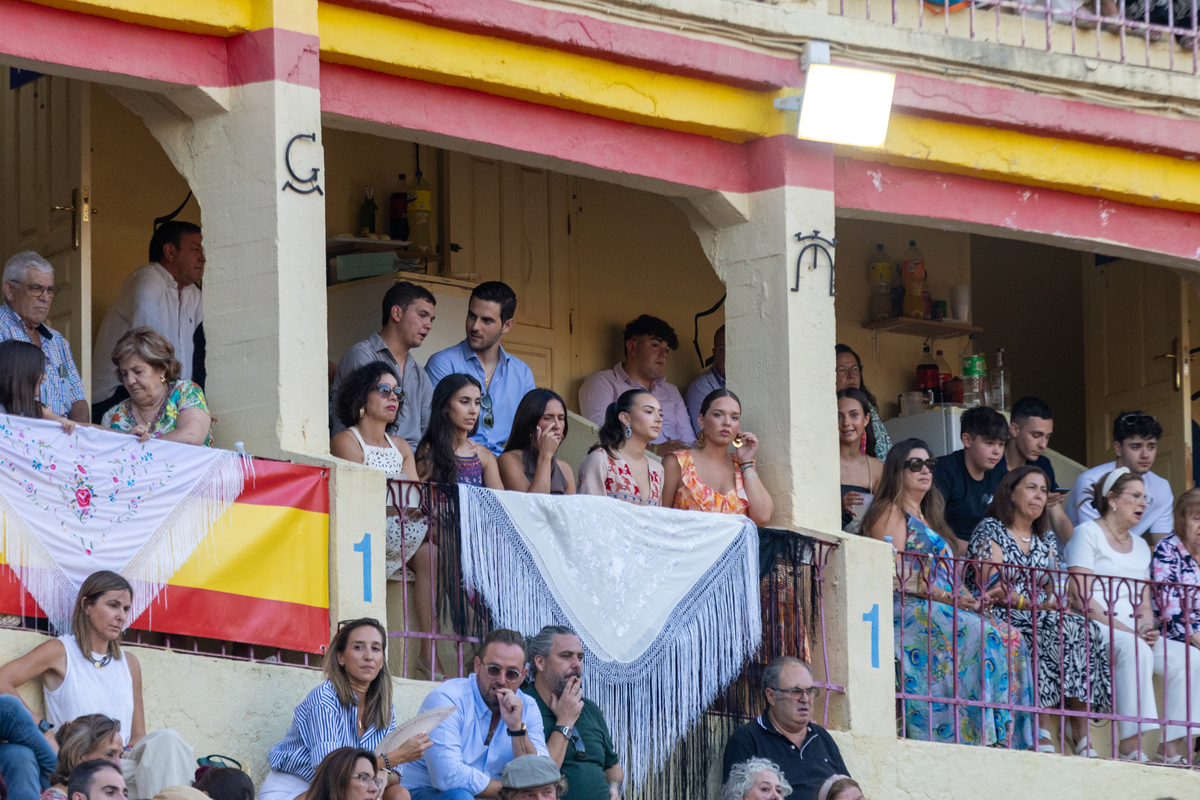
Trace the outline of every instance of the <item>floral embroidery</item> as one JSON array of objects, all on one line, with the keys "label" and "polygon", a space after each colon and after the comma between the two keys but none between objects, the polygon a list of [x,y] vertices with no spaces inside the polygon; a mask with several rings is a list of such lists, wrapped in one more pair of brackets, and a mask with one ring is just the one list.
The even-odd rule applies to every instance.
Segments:
[{"label": "floral embroidery", "polygon": [[[190,381],[180,381],[175,383],[164,404],[151,432],[154,439],[176,430],[179,413],[189,408],[197,408],[209,414],[202,390],[195,384]],[[124,400],[105,413],[101,423],[102,427],[123,431],[132,431],[139,424],[134,416],[132,400]],[[204,443],[205,446],[212,446],[211,426]]]}]

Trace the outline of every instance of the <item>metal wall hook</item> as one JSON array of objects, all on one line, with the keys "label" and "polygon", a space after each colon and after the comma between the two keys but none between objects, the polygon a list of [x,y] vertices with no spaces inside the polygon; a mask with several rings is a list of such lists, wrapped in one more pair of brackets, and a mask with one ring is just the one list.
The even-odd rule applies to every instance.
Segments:
[{"label": "metal wall hook", "polygon": [[829,265],[830,273],[829,296],[836,297],[835,284],[835,273],[834,260],[829,248],[837,249],[838,239],[829,240],[820,236],[820,230],[814,230],[812,234],[806,236],[800,233],[794,234],[798,242],[809,242],[802,247],[797,262],[795,285],[791,291],[798,292],[800,280],[801,266],[805,253],[811,249],[814,253],[812,265],[809,270],[815,270],[818,265],[819,254],[824,254]]}]

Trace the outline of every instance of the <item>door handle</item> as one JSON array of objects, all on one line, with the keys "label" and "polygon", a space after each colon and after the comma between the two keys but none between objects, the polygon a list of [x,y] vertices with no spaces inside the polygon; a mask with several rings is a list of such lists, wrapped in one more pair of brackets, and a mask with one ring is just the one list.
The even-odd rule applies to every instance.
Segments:
[{"label": "door handle", "polygon": [[79,191],[77,188],[72,190],[72,205],[68,206],[51,206],[51,211],[64,211],[71,212],[72,246],[74,250],[80,250],[80,228],[78,216],[79,198]]},{"label": "door handle", "polygon": [[1172,351],[1157,355],[1152,357],[1151,361],[1171,360],[1173,364],[1173,387],[1176,392],[1181,391],[1182,381],[1182,375],[1190,360],[1190,356],[1185,358],[1181,352],[1179,337],[1172,340]]}]

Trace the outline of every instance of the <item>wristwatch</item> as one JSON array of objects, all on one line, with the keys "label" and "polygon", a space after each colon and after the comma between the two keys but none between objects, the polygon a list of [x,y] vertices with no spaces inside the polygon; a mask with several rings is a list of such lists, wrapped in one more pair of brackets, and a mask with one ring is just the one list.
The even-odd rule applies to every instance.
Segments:
[{"label": "wristwatch", "polygon": [[508,733],[510,737],[521,737],[527,735],[527,727],[525,723],[522,723],[520,729],[516,730],[508,729]]},{"label": "wristwatch", "polygon": [[574,729],[570,726],[557,726],[553,729],[563,735],[568,742],[572,740],[574,732]]},{"label": "wristwatch", "polygon": [[54,725],[47,720],[49,719],[42,719],[38,724],[38,728],[43,734],[47,733],[54,728]]}]

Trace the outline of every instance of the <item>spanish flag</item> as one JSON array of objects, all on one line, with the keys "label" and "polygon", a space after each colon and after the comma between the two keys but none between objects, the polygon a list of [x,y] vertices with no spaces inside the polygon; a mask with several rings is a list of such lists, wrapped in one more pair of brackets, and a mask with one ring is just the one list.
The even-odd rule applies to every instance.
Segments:
[{"label": "spanish flag", "polygon": [[[328,574],[329,491],[327,469],[255,458],[253,477],[247,477],[243,492],[211,529],[208,535],[150,606],[130,628],[252,644],[313,653],[321,653],[329,641]],[[33,600],[20,586],[7,564],[0,567],[0,613],[42,616]]]}]

